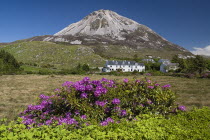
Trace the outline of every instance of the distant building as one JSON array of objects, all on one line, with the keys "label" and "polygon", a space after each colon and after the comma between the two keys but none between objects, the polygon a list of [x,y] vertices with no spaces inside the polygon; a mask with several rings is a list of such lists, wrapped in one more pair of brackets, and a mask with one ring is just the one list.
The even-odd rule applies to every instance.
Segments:
[{"label": "distant building", "polygon": [[138,63],[134,61],[129,61],[123,60],[125,61],[119,61],[114,60],[110,61],[106,61],[105,67],[101,70],[104,72],[118,71],[117,70],[124,72],[131,72],[136,71],[140,72],[145,71],[145,65],[142,63]]},{"label": "distant building", "polygon": [[179,64],[177,63],[171,63],[170,60],[166,59],[161,59],[157,62],[161,63],[160,67],[160,71],[164,73],[169,72],[169,70],[177,70],[179,67],[178,68]]},{"label": "distant building", "polygon": [[170,60],[166,59],[161,59],[157,62],[161,63],[166,62],[170,62]]},{"label": "distant building", "polygon": [[154,59],[142,59],[142,62],[151,63],[155,63]]}]

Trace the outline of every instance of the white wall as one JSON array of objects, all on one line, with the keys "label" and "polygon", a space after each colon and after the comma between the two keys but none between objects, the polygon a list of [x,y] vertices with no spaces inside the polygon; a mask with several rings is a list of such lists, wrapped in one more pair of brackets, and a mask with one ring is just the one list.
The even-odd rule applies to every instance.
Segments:
[{"label": "white wall", "polygon": [[140,72],[145,71],[145,66],[135,65],[106,65],[106,67],[109,67],[111,71],[116,71],[118,69],[122,69],[123,72],[131,72],[135,71],[135,70]]}]

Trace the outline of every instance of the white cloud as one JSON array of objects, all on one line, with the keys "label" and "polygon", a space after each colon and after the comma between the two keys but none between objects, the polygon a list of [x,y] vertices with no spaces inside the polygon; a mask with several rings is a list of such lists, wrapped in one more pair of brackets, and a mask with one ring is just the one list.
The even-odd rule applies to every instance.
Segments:
[{"label": "white cloud", "polygon": [[199,48],[195,47],[193,49],[195,50],[191,51],[191,52],[196,55],[205,55],[210,56],[210,45],[208,46],[207,46],[203,48]]}]

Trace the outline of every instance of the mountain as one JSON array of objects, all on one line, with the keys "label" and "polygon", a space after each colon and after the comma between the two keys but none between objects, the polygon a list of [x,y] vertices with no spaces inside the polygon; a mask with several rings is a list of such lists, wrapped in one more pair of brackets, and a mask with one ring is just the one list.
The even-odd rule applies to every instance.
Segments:
[{"label": "mountain", "polygon": [[[182,47],[179,46],[168,41],[164,38],[159,35],[147,26],[138,23],[128,18],[124,17],[120,15],[115,12],[108,10],[99,10],[92,13],[85,17],[81,20],[66,27],[62,30],[52,35],[38,36],[18,41],[11,43],[13,45],[1,45],[1,48],[8,49],[14,56],[18,56],[19,60],[25,62],[31,61],[35,63],[41,64],[46,62],[55,65],[60,64],[57,66],[67,65],[65,66],[71,67],[76,65],[76,63],[83,63],[83,61],[93,66],[103,66],[104,61],[111,58],[114,59],[123,59],[134,58],[134,56],[139,56],[137,57],[142,58],[148,55],[151,55],[155,57],[168,58],[170,59],[173,55],[178,54],[185,56],[190,56],[193,54]],[[69,61],[63,60],[56,57],[61,57],[62,55],[67,56],[62,59],[69,59]],[[68,51],[71,47],[75,49],[75,47],[80,51]],[[88,59],[85,53],[86,48],[89,52]],[[22,56],[28,57],[26,56],[30,54],[29,59],[24,59]],[[11,46],[15,47],[17,49],[11,49]],[[87,59],[82,59],[85,55]],[[65,47],[67,50],[60,49]],[[49,46],[52,46],[52,49],[50,50]],[[58,55],[50,56],[54,54],[60,54]],[[24,48],[28,46],[28,49]],[[82,50],[82,53],[79,52]],[[72,64],[69,63],[72,61]]]},{"label": "mountain", "polygon": [[108,10],[100,10],[92,13],[87,16],[80,21],[75,23],[71,24],[62,30],[53,35],[43,36],[34,37],[29,39],[29,41],[44,41],[59,42],[63,42],[67,44],[87,45],[91,45],[96,46],[92,48],[96,51],[95,52],[104,56],[111,57],[118,57],[122,55],[118,55],[110,56],[108,53],[113,51],[113,47],[119,51],[125,49],[131,53],[139,54],[139,56],[152,55],[163,57],[166,53],[170,54],[165,57],[167,57],[176,54],[193,55],[189,51],[183,48],[168,41],[162,37],[146,26],[138,23],[132,20],[127,18],[120,15],[115,12]]}]

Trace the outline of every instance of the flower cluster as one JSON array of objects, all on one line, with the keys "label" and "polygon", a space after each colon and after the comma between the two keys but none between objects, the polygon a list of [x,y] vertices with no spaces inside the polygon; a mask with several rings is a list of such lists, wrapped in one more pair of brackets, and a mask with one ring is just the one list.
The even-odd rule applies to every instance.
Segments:
[{"label": "flower cluster", "polygon": [[114,123],[114,120],[113,119],[109,117],[110,118],[108,118],[100,123],[101,126],[105,126],[109,124],[110,123]]},{"label": "flower cluster", "polygon": [[182,111],[186,111],[186,107],[184,106],[178,106],[178,108],[177,109]]},{"label": "flower cluster", "polygon": [[[174,93],[169,90],[170,85],[161,86],[155,82],[154,84],[150,79],[130,81],[128,79],[124,79],[122,83],[118,83],[114,81],[103,78],[100,80],[95,80],[91,81],[87,76],[83,80],[75,82],[67,81],[63,83],[61,88],[54,89],[55,95],[47,96],[43,94],[40,95],[40,100],[38,105],[29,105],[25,111],[20,114],[23,119],[23,124],[36,126],[56,124],[59,125],[65,124],[69,125],[73,125],[78,128],[84,124],[88,125],[94,123],[99,123],[102,127],[111,123],[117,123],[123,118],[131,120],[140,114],[144,113],[153,112],[165,113],[170,111],[173,104]],[[178,109],[183,111],[186,110],[185,108],[180,106]],[[163,107],[166,110],[162,110]]]}]

